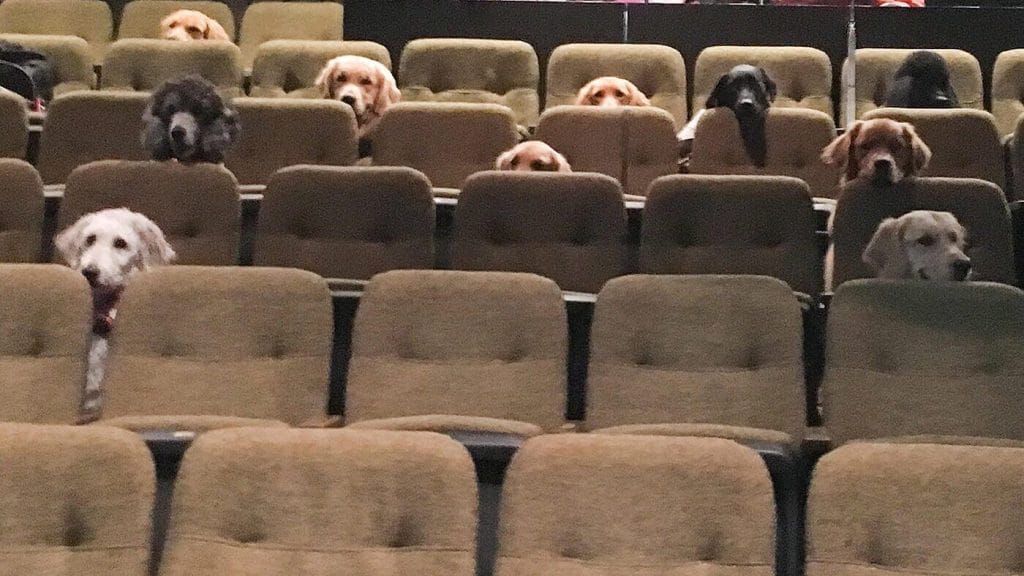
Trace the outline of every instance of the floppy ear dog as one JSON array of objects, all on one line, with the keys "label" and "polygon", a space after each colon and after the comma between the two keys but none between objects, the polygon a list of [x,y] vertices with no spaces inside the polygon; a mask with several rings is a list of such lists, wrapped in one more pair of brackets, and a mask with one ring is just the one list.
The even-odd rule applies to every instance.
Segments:
[{"label": "floppy ear dog", "polygon": [[165,82],[153,93],[143,116],[145,126],[142,136],[143,145],[150,151],[154,160],[178,160],[184,162],[201,162],[218,163],[223,162],[227,150],[238,137],[240,130],[237,111],[218,94],[212,83],[197,75],[190,75],[182,78]]},{"label": "floppy ear dog", "polygon": [[893,279],[910,279],[963,281],[969,278],[971,270],[971,261],[964,252],[965,230],[952,213],[946,212],[916,210],[895,218],[888,218],[882,221],[863,252],[862,260],[872,268],[877,277]]},{"label": "floppy ear dog", "polygon": [[744,64],[735,66],[720,78],[705,103],[705,108],[725,107],[732,110],[737,119],[745,151],[755,166],[761,167],[765,165],[767,150],[765,127],[767,112],[777,95],[777,86],[763,68]]},{"label": "floppy ear dog", "polygon": [[884,106],[915,108],[956,108],[960,106],[958,99],[950,80],[950,73],[945,59],[936,52],[923,50],[913,52],[903,61],[895,73],[894,78],[887,91]]},{"label": "floppy ear dog", "polygon": [[860,178],[870,179],[876,186],[889,186],[898,182],[905,177],[919,174],[927,165],[932,153],[911,124],[884,118],[857,120],[845,132],[830,143],[822,152],[822,160],[825,164],[842,166],[845,171],[843,178],[844,182]]}]

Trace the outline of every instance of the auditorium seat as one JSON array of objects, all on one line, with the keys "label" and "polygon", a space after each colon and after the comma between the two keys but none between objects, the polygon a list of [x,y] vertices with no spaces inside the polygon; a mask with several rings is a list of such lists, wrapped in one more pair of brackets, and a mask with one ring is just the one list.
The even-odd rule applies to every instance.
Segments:
[{"label": "auditorium seat", "polygon": [[4,511],[4,528],[0,533],[0,552],[3,556],[3,573],[66,576],[85,574],[97,576],[146,576],[155,481],[152,460],[144,442],[129,432],[112,428],[2,424],[0,430],[0,506]]},{"label": "auditorium seat", "polygon": [[824,423],[834,443],[841,444],[854,440],[922,436],[933,439],[948,436],[1024,440],[1024,398],[1020,393],[1020,376],[1024,369],[1024,321],[1024,292],[1011,286],[984,282],[903,282],[870,279],[850,281],[837,288],[829,311],[824,379],[822,385]]},{"label": "auditorium seat", "polygon": [[549,108],[542,114],[536,133],[538,139],[546,142],[564,155],[575,171],[599,172],[618,179],[627,195],[646,196],[650,183],[658,177],[678,173],[678,145],[671,116],[663,110],[652,107],[633,107],[605,108],[569,105]]},{"label": "auditorium seat", "polygon": [[952,212],[966,229],[967,246],[966,254],[972,259],[973,279],[1001,282],[1011,284],[1015,283],[1012,231],[1009,209],[1001,191],[989,182],[972,179],[938,178],[910,178],[902,181],[893,188],[879,189],[859,180],[846,184],[836,206],[832,234],[834,250],[833,267],[833,287],[852,279],[872,276],[873,272],[862,259],[863,252],[883,219],[887,217],[897,217],[908,212],[921,209]]},{"label": "auditorium seat", "polygon": [[790,176],[802,179],[807,183],[813,196],[821,198],[835,198],[839,182],[840,167],[825,165],[821,160],[821,152],[835,137],[835,126],[831,116],[816,110],[793,108],[770,108],[765,123],[766,154],[764,167],[757,167],[746,152],[736,117],[729,108],[716,108],[705,114],[697,125],[688,172],[698,174],[749,174]]},{"label": "auditorium seat", "polygon": [[264,42],[281,39],[308,40],[342,40],[343,22],[343,6],[341,2],[325,1],[295,2],[287,1],[263,1],[250,4],[246,9],[240,26],[239,43],[242,65],[245,70],[251,70],[258,49]]},{"label": "auditorium seat", "polygon": [[626,215],[621,188],[617,181],[607,176],[590,173],[532,173],[491,171],[475,174],[466,180],[455,211],[451,264],[454,269],[529,272],[552,278],[563,290],[597,293],[607,280],[628,272],[629,252],[626,242]]},{"label": "auditorium seat", "polygon": [[160,573],[164,576],[192,576],[222,574],[387,574],[472,576],[474,572],[474,545],[477,498],[473,461],[456,441],[436,434],[339,431],[234,429],[204,433],[186,453],[175,490],[167,553]]},{"label": "auditorium seat", "polygon": [[500,40],[453,38],[424,38],[410,41],[405,45],[400,59],[398,79],[403,101],[467,102],[500,104],[511,108],[519,125],[529,127],[536,126],[539,112],[539,97],[538,93],[539,73],[538,57],[531,45],[517,40]]},{"label": "auditorium seat", "polygon": [[675,49],[668,46],[651,44],[610,44],[567,44],[559,46],[551,53],[547,68],[545,108],[575,103],[579,90],[593,79],[604,76],[617,76],[631,81],[649,98],[652,106],[668,111],[673,118],[676,131],[687,122],[686,71],[682,55]]},{"label": "auditorium seat", "polygon": [[18,159],[0,158],[0,219],[0,262],[19,262],[28,263],[38,261],[41,246],[44,209],[43,184],[37,171],[28,163]]},{"label": "auditorium seat", "polygon": [[53,75],[53,95],[58,96],[65,93],[77,90],[88,90],[96,88],[96,75],[93,68],[93,57],[89,44],[82,38],[71,36],[35,35],[25,34],[0,34],[0,40],[16,43],[26,48],[43,54],[52,67]]},{"label": "auditorium seat", "polygon": [[695,113],[705,107],[705,103],[721,77],[736,65],[747,64],[762,67],[776,84],[777,96],[772,105],[781,108],[795,107],[816,110],[826,114],[831,118],[833,114],[833,103],[831,98],[832,80],[832,67],[827,54],[815,48],[799,46],[713,46],[702,49],[695,62],[693,107]]},{"label": "auditorium seat", "polygon": [[642,227],[639,268],[642,273],[665,274],[748,274],[772,276],[784,281],[795,291],[815,298],[821,290],[823,283],[820,252],[815,234],[816,220],[809,191],[805,183],[795,178],[779,176],[710,176],[678,175],[659,179],[652,184],[645,208]]},{"label": "auditorium seat", "polygon": [[767,470],[757,452],[726,439],[566,434],[529,439],[513,459],[506,476],[502,503],[496,576],[523,576],[539,574],[585,574],[592,576],[675,574],[705,574],[747,576],[773,576],[775,572],[775,515],[772,484]]},{"label": "auditorium seat", "polygon": [[10,91],[0,89],[0,158],[9,158],[22,159],[26,157],[28,141],[28,115],[26,101],[20,96]]},{"label": "auditorium seat", "polygon": [[350,427],[450,431],[479,431],[525,436],[558,431],[563,424],[566,405],[566,312],[561,293],[553,281],[530,274],[499,272],[432,271],[392,271],[375,276],[366,287],[356,314],[346,389],[345,418]]},{"label": "auditorium seat", "polygon": [[[85,381],[87,357],[92,320],[92,300],[89,286],[82,275],[64,266],[31,264],[2,264],[0,268],[0,362],[0,387],[4,400],[0,405],[0,421],[48,424],[74,424],[78,418],[80,401]],[[10,463],[5,463],[2,478],[11,478]]]},{"label": "auditorium seat", "polygon": [[378,61],[391,69],[391,59],[386,47],[375,42],[355,41],[272,40],[259,45],[252,71],[250,95],[257,97],[292,97],[319,98],[324,97],[314,84],[327,60],[342,55],[357,55]]},{"label": "auditorium seat", "polygon": [[222,26],[231,41],[235,41],[235,24],[232,10],[226,3],[213,0],[131,0],[124,5],[118,29],[118,39],[139,38],[162,39],[161,21],[177,10],[186,9],[198,11],[215,20]]},{"label": "auditorium seat", "polygon": [[98,161],[78,167],[68,177],[58,220],[58,230],[74,223],[81,216],[101,209],[125,207],[144,214],[158,225],[177,254],[177,264],[232,266],[238,262],[240,208],[237,182],[223,166],[203,163],[190,165],[173,162]]},{"label": "auditorium seat", "polygon": [[1000,136],[1004,137],[1013,134],[1024,111],[1024,49],[1016,49],[1002,52],[997,56],[992,73],[991,99],[992,103],[991,107]]},{"label": "auditorium seat", "polygon": [[188,74],[199,74],[212,83],[223,97],[242,96],[242,73],[239,57],[239,49],[233,44],[222,41],[188,42],[170,41],[147,38],[118,40],[111,45],[104,60],[101,86],[103,90],[136,91],[150,92],[156,90],[163,82]]},{"label": "auditorium seat", "polygon": [[98,423],[141,431],[158,430],[203,431],[221,427],[299,425],[325,420],[332,330],[331,300],[325,281],[312,273],[291,269],[243,267],[200,267],[175,265],[157,268],[134,276],[125,290],[118,309],[116,332],[110,344],[109,362],[104,383],[103,417]]},{"label": "auditorium seat", "polygon": [[286,266],[306,269],[328,278],[367,280],[376,273],[399,268],[429,269],[433,266],[435,214],[430,182],[420,173],[408,168],[294,166],[279,170],[271,176],[261,204],[254,261],[258,266]]},{"label": "auditorium seat", "polygon": [[0,34],[19,34],[69,36],[76,36],[85,40],[90,46],[91,62],[96,65],[102,62],[107,48],[113,36],[113,23],[111,10],[107,2],[100,0],[4,0],[0,5]]}]

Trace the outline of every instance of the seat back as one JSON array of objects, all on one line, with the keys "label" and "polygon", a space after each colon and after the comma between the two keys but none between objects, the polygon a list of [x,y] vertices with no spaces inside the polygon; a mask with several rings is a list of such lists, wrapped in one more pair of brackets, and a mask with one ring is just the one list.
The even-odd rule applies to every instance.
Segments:
[{"label": "seat back", "polygon": [[340,55],[353,55],[365,57],[383,63],[387,68],[391,69],[391,57],[386,47],[375,42],[355,41],[273,40],[262,43],[258,48],[253,66],[250,95],[257,97],[289,97],[322,98],[315,82],[327,61]]},{"label": "seat back", "polygon": [[632,81],[649,99],[652,106],[666,110],[672,116],[676,130],[680,128],[687,122],[686,70],[682,55],[675,49],[664,45],[646,44],[566,44],[557,47],[550,55],[547,68],[547,90],[545,107],[550,108],[561,105],[574,104],[579,90],[593,79],[604,76],[616,76]]},{"label": "seat back", "polygon": [[1024,373],[1024,357],[1019,353],[1024,343],[1024,292],[1009,286],[983,282],[956,283],[950,282],[854,280],[837,287],[828,317],[825,377],[822,386],[825,425],[837,443],[860,439],[924,435],[970,436],[1024,440],[1024,420],[1016,416],[1024,412],[1020,373]]},{"label": "seat back", "polygon": [[27,34],[0,34],[0,40],[13,42],[44,55],[52,67],[53,77],[53,92],[54,96],[77,90],[89,90],[96,88],[96,77],[93,67],[93,58],[90,46],[84,39],[73,36],[59,36]]},{"label": "seat back", "polygon": [[239,41],[244,69],[251,69],[258,49],[262,43],[272,40],[283,39],[306,40],[342,40],[343,26],[343,6],[341,2],[325,1],[299,2],[277,1],[256,2],[247,7],[241,23]]},{"label": "seat back", "polygon": [[21,262],[28,263],[38,261],[41,246],[44,211],[43,184],[37,171],[29,163],[15,159],[0,159],[0,206],[0,262]]},{"label": "seat back", "polygon": [[24,34],[58,36],[76,36],[85,40],[90,46],[92,62],[96,64],[102,62],[106,50],[113,36],[113,17],[108,3],[102,0],[5,0],[0,7],[0,34]]},{"label": "seat back", "polygon": [[1024,49],[1015,49],[1002,52],[997,56],[992,73],[991,100],[991,108],[1000,135],[1004,136],[1014,133],[1019,119],[1024,112]]},{"label": "seat back", "polygon": [[531,45],[523,41],[450,38],[415,39],[406,44],[402,52],[398,77],[404,101],[471,102],[501,104],[512,109],[518,124],[525,126],[536,126],[539,112],[539,67],[537,55]]},{"label": "seat back", "polygon": [[887,217],[898,217],[910,211],[922,209],[951,212],[967,230],[967,254],[972,260],[972,279],[1014,284],[1015,278],[1011,217],[1003,193],[994,185],[986,181],[948,178],[907,178],[892,188],[878,189],[858,180],[845,185],[836,206],[832,234],[834,250],[833,269],[833,287],[849,279],[872,277],[874,272],[862,259],[863,253],[882,220]]},{"label": "seat back", "polygon": [[12,158],[21,159],[26,156],[28,141],[28,118],[26,102],[22,97],[12,91],[0,90],[0,158]]},{"label": "seat back", "polygon": [[185,9],[198,11],[218,22],[224,29],[231,41],[235,40],[235,22],[231,8],[226,3],[213,0],[133,0],[124,5],[118,30],[118,39],[140,38],[162,39],[161,22],[168,16],[178,10]]},{"label": "seat back", "polygon": [[189,74],[199,74],[216,86],[221,95],[228,98],[242,95],[242,74],[239,51],[235,45],[222,41],[183,42],[146,38],[135,38],[115,41],[111,46],[104,61],[101,85],[103,90],[137,91],[151,92],[157,89],[163,82]]}]

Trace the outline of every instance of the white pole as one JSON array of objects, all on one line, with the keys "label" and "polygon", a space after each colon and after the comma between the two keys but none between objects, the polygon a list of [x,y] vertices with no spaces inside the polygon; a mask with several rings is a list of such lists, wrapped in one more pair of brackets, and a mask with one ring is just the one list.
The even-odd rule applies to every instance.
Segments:
[{"label": "white pole", "polygon": [[856,119],[856,53],[857,43],[855,17],[855,0],[850,0],[847,46],[847,57],[843,72],[842,96],[845,113],[845,124],[848,128]]},{"label": "white pole", "polygon": [[623,6],[622,29],[623,43],[629,43],[629,4],[624,2]]}]

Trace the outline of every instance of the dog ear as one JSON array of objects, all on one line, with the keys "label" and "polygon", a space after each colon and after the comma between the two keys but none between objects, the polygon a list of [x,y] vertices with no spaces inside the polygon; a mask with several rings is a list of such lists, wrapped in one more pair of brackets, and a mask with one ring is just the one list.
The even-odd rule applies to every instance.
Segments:
[{"label": "dog ear", "polygon": [[131,224],[143,243],[142,250],[142,264],[144,268],[169,264],[175,260],[177,255],[166,239],[161,229],[152,221],[144,215],[137,213],[132,213]]},{"label": "dog ear", "polygon": [[822,162],[827,165],[832,166],[836,165],[845,167],[850,159],[851,152],[850,149],[852,142],[860,128],[862,121],[857,121],[841,135],[836,137],[832,142],[823,149],[821,157]]},{"label": "dog ear", "polygon": [[333,77],[337,65],[333,59],[324,65],[314,83],[314,85],[319,91],[322,98],[335,98]]},{"label": "dog ear", "polygon": [[777,85],[770,77],[765,69],[758,67],[759,73],[765,86],[769,102],[774,102],[777,95]]},{"label": "dog ear", "polygon": [[572,169],[566,158],[560,153],[552,149],[553,156],[555,160],[558,167],[556,172],[564,172],[562,173],[572,172]]},{"label": "dog ear", "polygon": [[906,175],[916,175],[927,166],[931,158],[932,153],[930,149],[918,135],[913,125],[909,123],[902,123],[903,135],[911,149],[910,165],[904,167]]},{"label": "dog ear", "polygon": [[574,104],[577,105],[585,105],[589,104],[590,99],[595,89],[594,81],[590,81],[580,88],[577,94]]},{"label": "dog ear", "polygon": [[208,26],[204,32],[204,39],[229,41],[229,37],[224,27],[215,19],[207,17],[206,21]]},{"label": "dog ear", "polygon": [[173,28],[178,25],[177,12],[175,12],[165,17],[160,23],[161,28],[162,32],[161,36],[166,37],[167,33]]},{"label": "dog ear", "polygon": [[626,83],[627,90],[630,96],[629,104],[635,106],[649,106],[650,102],[647,96],[636,85],[628,81]]},{"label": "dog ear", "polygon": [[390,70],[381,63],[375,61],[376,74],[379,88],[376,100],[373,103],[372,108],[375,114],[381,115],[393,104],[401,101],[401,93],[397,86],[396,80]]},{"label": "dog ear", "polygon": [[62,231],[54,237],[54,246],[67,265],[73,268],[77,267],[79,257],[84,244],[82,236],[85,228],[88,222],[88,215],[84,215],[71,225]]},{"label": "dog ear", "polygon": [[518,153],[517,146],[500,154],[495,161],[495,170],[511,170],[514,162]]},{"label": "dog ear", "polygon": [[872,268],[873,273],[878,277],[896,278],[905,276],[904,270],[909,268],[909,262],[902,244],[902,227],[898,219],[886,218],[879,225],[862,254],[862,261]]},{"label": "dog ear", "polygon": [[709,109],[717,107],[721,105],[723,94],[730,80],[729,74],[724,74],[719,79],[711,93],[708,97],[705,103],[705,108]]}]

